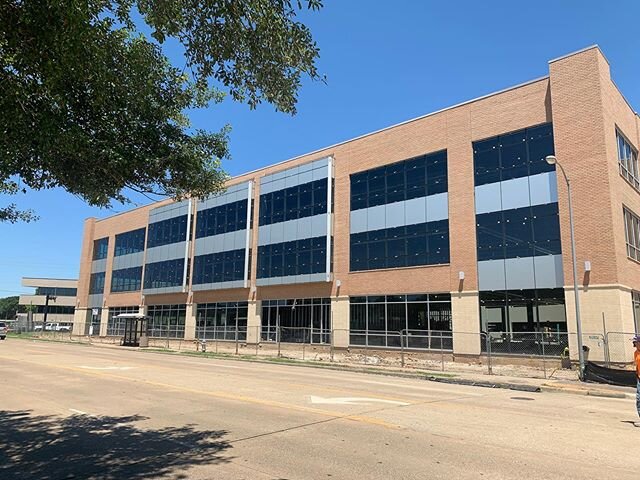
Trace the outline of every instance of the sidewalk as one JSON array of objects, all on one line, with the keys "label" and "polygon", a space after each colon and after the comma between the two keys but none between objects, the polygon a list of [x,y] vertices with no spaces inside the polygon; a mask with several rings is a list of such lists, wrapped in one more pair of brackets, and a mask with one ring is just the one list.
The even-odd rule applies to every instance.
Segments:
[{"label": "sidewalk", "polygon": [[[379,366],[311,360],[302,360],[294,358],[256,357],[241,355],[236,356],[225,353],[204,353],[189,351],[150,349],[138,349],[142,351],[158,354],[195,356],[208,358],[272,364],[278,363],[309,368],[318,368],[411,378],[419,378],[436,382],[467,385],[489,388],[501,388],[519,391],[554,393],[563,393],[611,398],[635,398],[635,388],[580,382],[575,371],[561,371],[558,378],[536,378],[527,376],[513,375],[499,373],[491,375],[479,372],[476,365],[468,365],[466,371],[464,363],[458,363],[455,371],[428,370],[412,368],[401,368],[393,366]],[[525,368],[520,366],[502,366],[506,368],[496,370],[520,372]],[[104,348],[123,348],[112,344],[94,343],[92,345]]]},{"label": "sidewalk", "polygon": [[[548,378],[540,378],[535,375],[540,373],[538,369],[533,369],[520,365],[497,365],[493,367],[493,374],[488,374],[486,366],[462,362],[446,362],[451,366],[445,370],[414,365],[402,368],[398,365],[389,365],[351,362],[344,356],[336,356],[344,361],[330,361],[327,355],[315,355],[310,359],[301,359],[291,355],[292,351],[284,351],[282,356],[252,356],[246,350],[237,355],[230,351],[215,353],[210,351],[206,353],[198,352],[193,349],[171,349],[150,347],[136,349],[142,352],[154,354],[196,356],[194,357],[272,364],[284,364],[306,368],[317,368],[410,378],[415,378],[444,383],[476,386],[487,388],[500,388],[530,392],[561,393],[612,398],[635,398],[635,388],[579,382],[576,370],[552,370]],[[64,341],[60,343],[90,346],[101,348],[120,349],[125,348],[112,343],[92,342]],[[29,337],[22,340],[43,341],[53,342],[58,340],[42,339]]]}]

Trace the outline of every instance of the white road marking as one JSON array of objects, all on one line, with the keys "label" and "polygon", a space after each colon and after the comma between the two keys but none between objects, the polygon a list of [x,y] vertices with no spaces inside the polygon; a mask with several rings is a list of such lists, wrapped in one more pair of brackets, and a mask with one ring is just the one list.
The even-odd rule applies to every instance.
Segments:
[{"label": "white road marking", "polygon": [[69,411],[80,415],[84,415],[91,416],[86,412],[79,410],[71,408],[69,408]]},{"label": "white road marking", "polygon": [[115,370],[122,371],[129,370],[134,368],[136,367],[122,366],[124,367],[110,366],[104,367],[84,366],[80,366],[80,368],[94,370]]},{"label": "white road marking", "polygon": [[368,405],[372,403],[383,403],[406,406],[410,405],[410,403],[402,402],[398,401],[374,398],[366,397],[334,397],[328,398],[310,395],[309,399],[312,404],[322,404],[345,405]]},{"label": "white road marking", "polygon": [[[430,384],[424,386],[412,385],[397,383],[381,382],[369,380],[359,379],[355,379],[356,382],[362,383],[396,387],[397,388],[404,388],[418,390],[422,390],[426,392],[441,392],[450,394],[457,393],[452,391],[453,389],[438,388],[430,385],[434,382],[429,382]],[[472,392],[465,392],[464,395],[473,396],[484,396],[484,394]],[[464,386],[466,385],[453,385],[457,387]]]}]

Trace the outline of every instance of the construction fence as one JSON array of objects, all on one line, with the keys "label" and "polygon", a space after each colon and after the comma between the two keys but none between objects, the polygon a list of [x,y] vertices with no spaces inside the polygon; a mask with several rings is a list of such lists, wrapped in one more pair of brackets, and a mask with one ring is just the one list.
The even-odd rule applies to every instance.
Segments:
[{"label": "construction fence", "polygon": [[[511,332],[469,333],[465,332],[404,330],[398,331],[358,331],[343,329],[325,329],[281,326],[247,327],[222,326],[196,330],[196,339],[190,340],[174,337],[173,332],[153,331],[149,339],[149,348],[272,359],[283,359],[370,366],[390,367],[438,372],[466,372],[548,378],[576,378],[577,334],[550,332],[515,333]],[[630,340],[634,334],[623,332],[582,334],[582,341],[586,359],[617,368],[632,368],[633,348]],[[73,336],[69,331],[35,331],[24,335],[60,341],[121,344],[121,336]],[[342,345],[348,343],[348,348],[337,348],[335,344]],[[460,354],[459,351],[476,352]]]}]

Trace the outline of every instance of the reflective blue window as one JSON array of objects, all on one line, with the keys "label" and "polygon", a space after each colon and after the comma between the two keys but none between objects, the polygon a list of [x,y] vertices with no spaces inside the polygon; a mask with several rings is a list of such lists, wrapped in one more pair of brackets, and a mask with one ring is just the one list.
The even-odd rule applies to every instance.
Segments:
[{"label": "reflective blue window", "polygon": [[196,238],[200,238],[215,235],[246,229],[247,211],[248,200],[242,200],[199,211],[197,212],[196,233]]},{"label": "reflective blue window", "polygon": [[326,272],[326,236],[310,238],[262,246],[258,250],[258,267],[257,278],[267,278],[296,275],[303,275]]},{"label": "reflective blue window", "polygon": [[108,236],[94,241],[93,256],[93,260],[97,260],[106,258],[108,254]]},{"label": "reflective blue window", "polygon": [[183,215],[165,220],[149,224],[147,243],[148,248],[186,241],[187,233],[187,215]]},{"label": "reflective blue window", "polygon": [[146,289],[163,288],[183,285],[184,259],[180,258],[181,259],[169,260],[147,264],[145,267],[144,282],[144,288]]},{"label": "reflective blue window", "polygon": [[105,276],[105,272],[92,273],[90,277],[89,294],[101,294],[104,292]]},{"label": "reflective blue window", "polygon": [[113,270],[111,281],[111,292],[137,291],[141,289],[142,273],[142,266],[123,269]]},{"label": "reflective blue window", "polygon": [[265,225],[327,213],[328,179],[324,178],[319,180],[260,195],[259,225]]},{"label": "reflective blue window", "polygon": [[115,236],[115,247],[114,256],[119,256],[133,253],[142,252],[144,248],[146,228],[141,228],[139,229],[119,234]]},{"label": "reflective blue window", "polygon": [[[54,314],[73,315],[75,310],[74,306],[67,306],[53,305],[49,304],[46,308],[48,314]],[[45,310],[45,305],[33,306],[37,308],[35,313],[43,314]]]},{"label": "reflective blue window", "polygon": [[477,243],[478,261],[500,259],[560,254],[561,250],[559,216],[557,203],[546,204],[507,210],[476,215],[477,229]]},{"label": "reflective blue window", "polygon": [[194,269],[193,284],[204,284],[243,280],[244,278],[245,254],[245,249],[239,249],[237,250],[229,251],[197,256],[194,259]]},{"label": "reflective blue window", "polygon": [[358,233],[350,235],[350,271],[356,271],[450,263],[448,220],[437,221]]},{"label": "reflective blue window", "polygon": [[447,173],[447,154],[445,150],[369,170],[351,175],[351,211],[445,192],[448,188]]},{"label": "reflective blue window", "polygon": [[77,294],[77,288],[55,287],[36,287],[35,295],[45,295],[60,296],[75,297]]},{"label": "reflective blue window", "polygon": [[474,158],[474,174],[476,186],[512,179],[519,178],[555,170],[555,166],[547,164],[545,156],[554,154],[554,148],[552,124],[548,123],[479,141],[473,142]]}]

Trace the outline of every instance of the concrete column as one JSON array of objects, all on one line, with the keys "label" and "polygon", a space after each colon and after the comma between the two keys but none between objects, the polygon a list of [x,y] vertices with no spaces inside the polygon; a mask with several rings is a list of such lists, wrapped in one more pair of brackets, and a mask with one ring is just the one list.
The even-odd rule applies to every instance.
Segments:
[{"label": "concrete column", "polygon": [[76,308],[74,312],[73,329],[72,334],[76,336],[80,336],[84,335],[86,326],[87,318],[91,311],[90,309],[82,308]]},{"label": "concrete column", "polygon": [[331,300],[332,325],[333,333],[333,344],[335,348],[347,348],[349,345],[349,335],[350,323],[349,298],[347,295],[342,297],[332,297]]},{"label": "concrete column", "polygon": [[247,344],[254,344],[254,345],[260,341],[261,315],[261,307],[262,309],[261,301],[253,300],[248,302],[247,331]]},{"label": "concrete column", "polygon": [[481,351],[480,320],[479,307],[479,297],[477,291],[451,292],[452,316],[453,344],[453,350],[454,354],[467,355],[479,355]]},{"label": "concrete column", "polygon": [[99,336],[103,337],[107,335],[107,331],[109,314],[109,309],[107,306],[106,308],[102,308],[101,313],[101,319]]},{"label": "concrete column", "polygon": [[196,332],[196,304],[186,304],[185,331],[184,336],[184,340],[194,340]]},{"label": "concrete column", "polygon": [[[579,296],[583,337],[583,344],[589,347],[589,360],[601,361],[605,360],[605,348],[603,337],[605,330],[609,333],[609,357],[612,362],[631,362],[633,358],[633,347],[630,340],[635,330],[630,289],[617,285],[594,285],[586,288],[579,287]],[[572,286],[565,286],[565,299],[570,355],[573,360],[578,360],[577,331],[575,315],[575,298]]]}]

